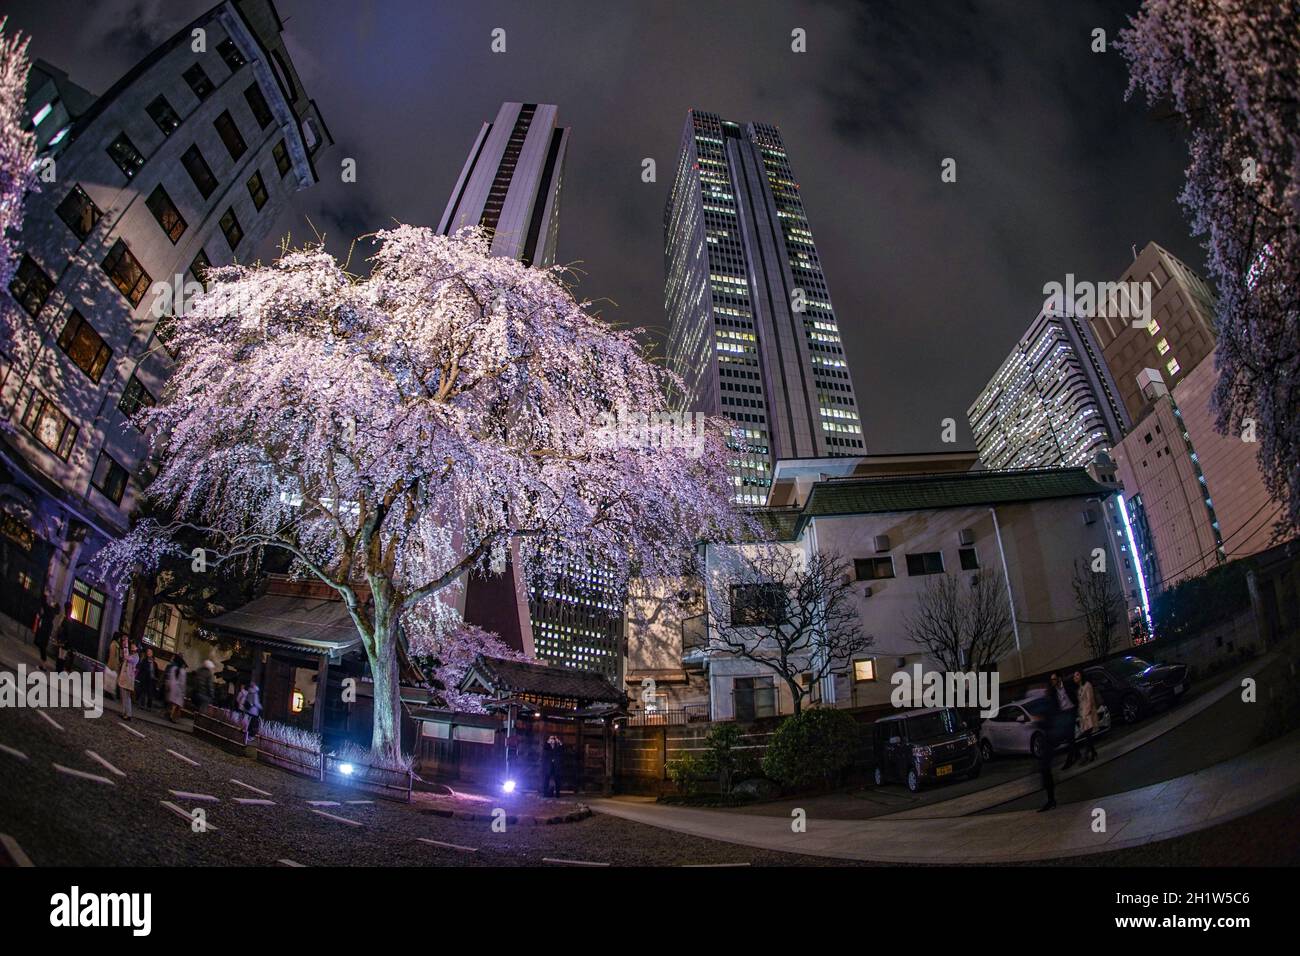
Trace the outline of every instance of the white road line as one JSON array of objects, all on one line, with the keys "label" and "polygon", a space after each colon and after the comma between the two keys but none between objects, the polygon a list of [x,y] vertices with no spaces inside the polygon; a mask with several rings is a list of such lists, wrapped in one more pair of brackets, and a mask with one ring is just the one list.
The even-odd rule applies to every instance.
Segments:
[{"label": "white road line", "polygon": [[0,751],[20,760],[26,761],[29,759],[27,755],[21,751],[3,744],[0,744]]},{"label": "white road line", "polygon": [[349,805],[370,805],[374,803],[374,800],[349,800],[345,802]]},{"label": "white road line", "polygon": [[283,866],[299,868],[305,867],[305,865],[287,858],[282,858],[276,861]]},{"label": "white road line", "polygon": [[196,761],[182,754],[170,749],[166,749],[168,753],[181,760],[194,766],[199,766],[200,764]]},{"label": "white road line", "polygon": [[126,774],[94,751],[88,749],[84,751],[90,758],[117,776],[125,778]]},{"label": "white road line", "polygon": [[219,802],[219,798],[212,795],[169,789],[170,793],[179,799],[183,799],[193,801],[204,801]]},{"label": "white road line", "polygon": [[600,862],[571,860],[555,858],[543,858],[541,862],[562,865],[596,867],[607,867],[611,865],[607,862]]},{"label": "white road line", "polygon": [[316,814],[331,820],[358,827],[363,826],[360,822],[341,817],[318,809],[309,808],[309,812]]},{"label": "white road line", "polygon": [[56,729],[62,731],[64,730],[63,726],[56,721],[41,709],[37,709],[36,712],[40,716]]},{"label": "white road line", "polygon": [[124,722],[119,720],[118,725],[128,732],[142,739],[147,739],[146,735],[129,726]]},{"label": "white road line", "polygon": [[716,863],[694,864],[682,864],[682,868],[718,868],[741,867],[747,867],[752,865],[748,862],[742,862],[738,863]]},{"label": "white road line", "polygon": [[237,785],[251,791],[262,795],[266,797],[272,797],[271,793],[243,782],[234,778],[230,778],[230,783]]},{"label": "white road line", "polygon": [[249,798],[245,798],[235,797],[232,802],[243,805],[271,806],[275,806],[275,801],[267,799]]},{"label": "white road line", "polygon": [[7,834],[0,833],[0,851],[9,858],[15,867],[34,867],[32,861],[13,838]]},{"label": "white road line", "polygon": [[57,763],[53,763],[52,765],[56,771],[61,773],[111,786],[115,786],[114,781],[105,777],[66,767]]},{"label": "white road line", "polygon": [[430,838],[419,837],[418,840],[428,844],[441,847],[466,852],[478,852],[478,848],[465,846],[432,839]]},{"label": "white road line", "polygon": [[323,800],[313,801],[306,801],[307,805],[316,807],[327,806],[340,806],[340,802],[336,801]]},{"label": "white road line", "polygon": [[[192,825],[196,818],[192,814],[176,804],[162,799],[159,804],[183,819]],[[214,824],[205,821],[204,826],[206,830],[215,830],[219,828]]]}]

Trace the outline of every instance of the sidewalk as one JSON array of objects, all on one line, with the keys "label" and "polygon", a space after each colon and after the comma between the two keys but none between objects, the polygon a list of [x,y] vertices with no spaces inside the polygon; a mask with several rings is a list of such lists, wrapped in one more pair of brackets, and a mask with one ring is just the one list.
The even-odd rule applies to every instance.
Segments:
[{"label": "sidewalk", "polygon": [[[622,799],[596,799],[589,804],[597,812],[695,836],[772,850],[834,858],[908,864],[966,864],[1041,861],[1126,848],[1167,839],[1233,820],[1300,791],[1300,734],[1300,730],[1264,747],[1196,773],[1092,801],[1064,805],[1050,812],[1019,811],[989,815],[918,818],[893,815],[864,821],[807,819],[806,833],[793,833],[790,819],[735,814]],[[1105,811],[1105,832],[1093,832],[1096,808]]]}]

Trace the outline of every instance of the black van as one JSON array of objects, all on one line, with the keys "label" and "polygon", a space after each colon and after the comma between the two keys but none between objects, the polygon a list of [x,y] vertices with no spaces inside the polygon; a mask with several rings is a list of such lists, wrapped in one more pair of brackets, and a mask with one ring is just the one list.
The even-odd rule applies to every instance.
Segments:
[{"label": "black van", "polygon": [[970,731],[955,708],[931,708],[892,715],[876,721],[873,726],[874,781],[878,786],[889,780],[904,782],[911,792],[917,792],[923,783],[965,775],[969,780],[978,777],[982,764],[976,735]]}]

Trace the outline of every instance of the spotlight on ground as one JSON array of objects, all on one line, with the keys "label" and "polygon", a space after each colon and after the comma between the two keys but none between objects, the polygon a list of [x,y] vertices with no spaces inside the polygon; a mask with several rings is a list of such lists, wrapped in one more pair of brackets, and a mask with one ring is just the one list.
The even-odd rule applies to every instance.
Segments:
[{"label": "spotlight on ground", "polygon": [[351,763],[344,763],[339,766],[339,771],[344,775],[351,775],[355,769]]},{"label": "spotlight on ground", "polygon": [[512,780],[506,780],[502,786],[503,791],[508,794],[515,792],[516,786],[516,781]]}]

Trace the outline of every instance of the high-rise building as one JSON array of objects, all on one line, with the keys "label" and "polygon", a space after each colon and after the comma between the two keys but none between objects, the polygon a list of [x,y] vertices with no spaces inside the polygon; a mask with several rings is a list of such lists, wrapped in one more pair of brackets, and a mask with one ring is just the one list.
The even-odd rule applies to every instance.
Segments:
[{"label": "high-rise building", "polygon": [[668,365],[683,381],[684,393],[672,398],[682,410],[725,415],[737,424],[733,434],[735,501],[747,504],[764,504],[776,459],[863,455],[866,451],[852,381],[826,281],[783,138],[776,127],[761,123],[738,125],[711,112],[689,111],[672,188],[665,210],[665,306],[670,325],[667,347]]},{"label": "high-rise building", "polygon": [[1214,321],[1215,299],[1207,284],[1180,260],[1152,241],[1133,260],[1119,282],[1128,289],[1136,283],[1143,284],[1150,299],[1150,322],[1106,314],[1104,308],[1088,320],[1130,420],[1137,421],[1149,403],[1137,384],[1143,369],[1156,369],[1170,391],[1213,351],[1215,343]]},{"label": "high-rise building", "polygon": [[482,226],[493,235],[492,254],[518,259],[527,265],[548,266],[554,264],[558,227],[560,194],[569,129],[557,126],[558,109],[555,105],[509,102],[502,104],[494,121],[481,126],[439,224],[438,233],[451,234],[467,226]]},{"label": "high-rise building", "polygon": [[1047,305],[966,412],[982,462],[989,469],[1089,466],[1100,452],[1108,451],[1124,434],[1128,420],[1118,392],[1085,321],[1073,315],[1060,315]]},{"label": "high-rise building", "polygon": [[73,602],[72,640],[78,649],[96,656],[120,615],[115,598],[96,587],[84,567],[106,541],[124,533],[139,490],[148,442],[132,422],[136,410],[154,403],[173,367],[165,314],[154,301],[178,284],[200,282],[207,267],[250,257],[293,193],[317,182],[316,157],[332,141],[318,110],[301,85],[282,37],[283,25],[271,0],[224,0],[142,59],[104,94],[95,96],[70,81],[66,73],[41,62],[30,74],[26,106],[39,146],[41,190],[28,198],[15,276],[8,290],[23,324],[15,341],[0,343],[0,414],[10,426],[0,443],[0,610],[27,623],[42,595],[57,604]]}]

